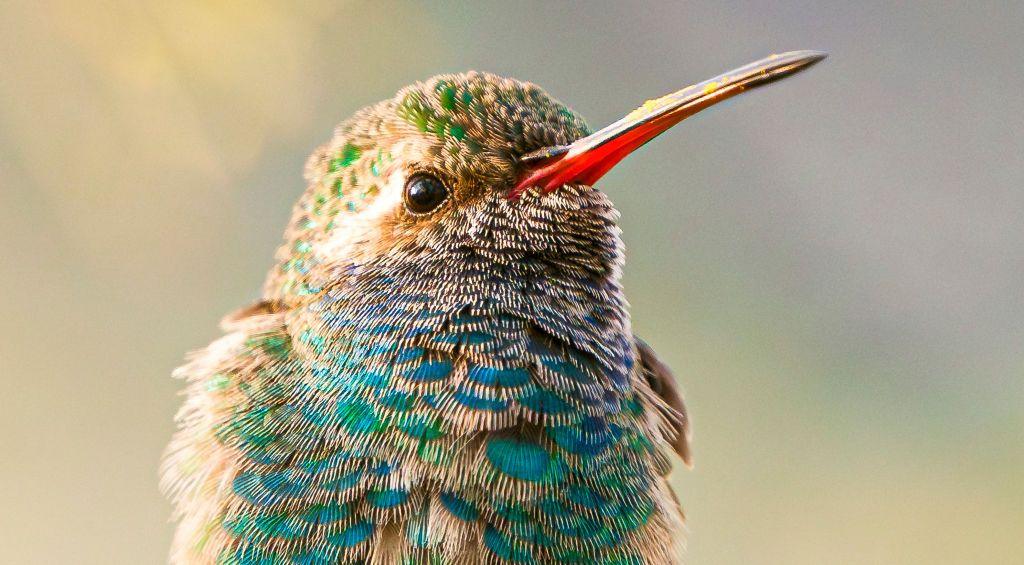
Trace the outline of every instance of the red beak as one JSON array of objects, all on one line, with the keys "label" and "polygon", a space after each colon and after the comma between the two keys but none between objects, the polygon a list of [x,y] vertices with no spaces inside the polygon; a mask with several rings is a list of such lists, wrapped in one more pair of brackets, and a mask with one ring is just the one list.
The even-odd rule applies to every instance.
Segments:
[{"label": "red beak", "polygon": [[520,158],[520,162],[526,165],[522,179],[508,195],[513,200],[532,187],[538,187],[543,192],[549,192],[567,184],[592,185],[617,163],[644,144],[686,118],[708,107],[746,91],[794,74],[824,59],[827,55],[821,52],[804,50],[774,55],[657,99],[648,101],[625,117],[597,132],[567,145],[550,147],[529,153]]}]

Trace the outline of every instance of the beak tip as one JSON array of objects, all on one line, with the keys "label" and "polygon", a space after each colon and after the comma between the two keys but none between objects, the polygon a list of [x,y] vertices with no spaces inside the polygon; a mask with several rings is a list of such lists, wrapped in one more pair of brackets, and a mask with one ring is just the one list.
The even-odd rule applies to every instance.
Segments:
[{"label": "beak tip", "polygon": [[828,57],[829,53],[821,50],[806,49],[804,50],[797,50],[780,53],[771,56],[767,59],[771,61],[781,59],[802,59],[813,60],[816,62]]},{"label": "beak tip", "polygon": [[801,70],[814,65],[828,58],[829,53],[817,50],[801,50],[781,54],[777,57],[791,59],[794,65]]},{"label": "beak tip", "polygon": [[828,52],[813,50],[799,50],[774,55],[764,60],[766,64],[760,72],[750,77],[744,87],[748,89],[765,85],[793,75],[810,68],[828,57]]},{"label": "beak tip", "polygon": [[808,60],[808,65],[812,65],[822,61],[829,57],[829,53],[824,51],[812,50],[807,50]]}]

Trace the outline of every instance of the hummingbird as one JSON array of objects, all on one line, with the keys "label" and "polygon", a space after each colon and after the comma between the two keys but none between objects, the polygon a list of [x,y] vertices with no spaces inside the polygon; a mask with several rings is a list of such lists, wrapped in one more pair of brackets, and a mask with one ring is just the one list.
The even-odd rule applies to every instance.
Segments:
[{"label": "hummingbird", "polygon": [[193,355],[174,374],[188,381],[175,433],[162,463],[162,485],[175,506],[176,530],[169,559],[174,563],[326,565],[340,563],[594,563],[631,565],[679,562],[684,516],[667,478],[676,456],[691,465],[691,423],[673,373],[633,331],[620,279],[625,261],[616,208],[594,183],[627,155],[685,118],[732,96],[801,71],[826,57],[823,52],[795,51],[769,57],[646,103],[608,127],[593,133],[579,115],[534,84],[478,72],[440,75],[400,90],[394,97],[354,113],[306,162],[307,188],[296,204],[259,301],[222,319],[224,335]]}]

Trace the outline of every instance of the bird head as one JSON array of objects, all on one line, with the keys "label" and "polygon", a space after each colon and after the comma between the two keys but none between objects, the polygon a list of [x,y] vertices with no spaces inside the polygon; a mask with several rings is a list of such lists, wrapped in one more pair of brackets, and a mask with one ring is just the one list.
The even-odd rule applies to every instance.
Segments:
[{"label": "bird head", "polygon": [[364,109],[338,127],[332,140],[312,154],[305,174],[310,185],[295,209],[277,272],[272,274],[266,291],[285,298],[318,293],[357,271],[402,264],[432,271],[430,266],[453,260],[460,250],[472,252],[539,252],[551,246],[526,228],[537,207],[511,205],[508,195],[521,173],[520,156],[543,147],[568,143],[589,134],[582,118],[532,84],[476,72],[441,76],[404,88],[393,98]]},{"label": "bird head", "polygon": [[306,166],[308,188],[296,206],[276,268],[268,275],[265,297],[289,304],[301,303],[367,273],[387,271],[390,279],[406,276],[408,281],[432,279],[434,294],[467,298],[510,295],[525,285],[545,284],[567,273],[576,281],[615,278],[622,259],[614,209],[604,194],[592,188],[599,178],[626,155],[688,116],[739,93],[794,73],[824,58],[820,52],[802,51],[773,56],[644,104],[610,126],[593,134],[579,115],[532,84],[478,72],[439,76],[403,89],[392,98],[361,110],[338,127],[332,140],[313,153]]}]

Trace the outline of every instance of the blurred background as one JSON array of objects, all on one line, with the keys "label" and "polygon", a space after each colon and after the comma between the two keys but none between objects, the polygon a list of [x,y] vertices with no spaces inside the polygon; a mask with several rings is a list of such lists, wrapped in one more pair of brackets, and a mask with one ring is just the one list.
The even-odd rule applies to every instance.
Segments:
[{"label": "blurred background", "polygon": [[90,2],[0,2],[0,406],[0,561],[7,563],[163,563],[172,531],[169,506],[157,490],[157,467],[180,399],[170,373],[187,352],[216,338],[221,315],[256,298],[293,203],[304,187],[300,174],[305,156],[353,111],[435,73],[479,69],[535,81],[601,127],[648,99],[775,52],[803,48],[828,50],[832,58],[807,73],[720,106],[672,130],[616,168],[600,184],[620,207],[628,254],[626,281],[636,330],[663,355],[682,380],[695,423],[695,469],[672,475],[689,517],[689,564],[1024,563],[1024,144],[1022,3],[764,3],[482,2],[449,6],[382,2]]}]

